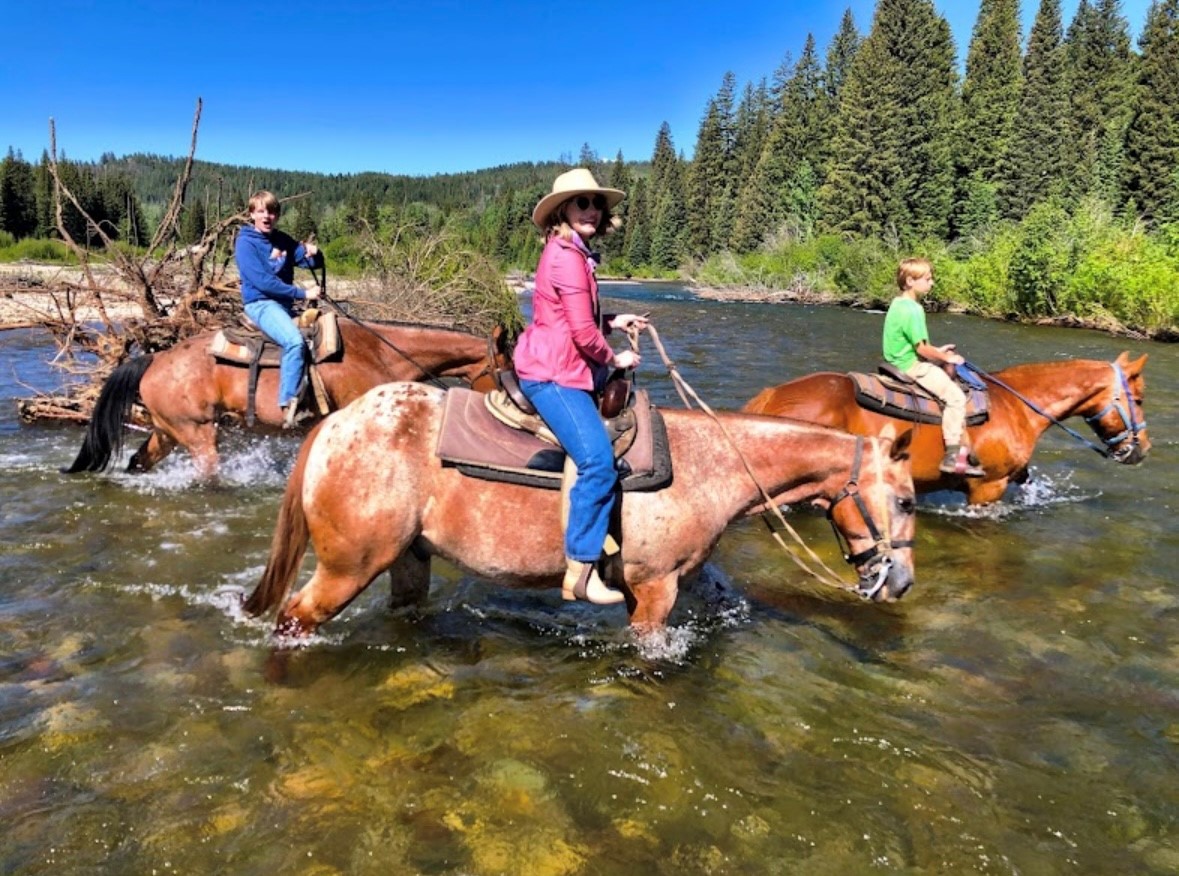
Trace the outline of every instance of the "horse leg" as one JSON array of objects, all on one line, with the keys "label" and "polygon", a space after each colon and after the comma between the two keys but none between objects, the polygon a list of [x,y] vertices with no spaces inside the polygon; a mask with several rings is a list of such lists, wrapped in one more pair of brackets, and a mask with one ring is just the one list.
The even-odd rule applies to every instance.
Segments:
[{"label": "horse leg", "polygon": [[[413,552],[407,547],[413,536],[402,540],[383,532],[381,538],[367,541],[361,537],[340,538],[338,534],[317,533],[315,520],[310,520],[311,542],[316,545],[317,563],[313,577],[302,589],[292,595],[278,613],[276,631],[285,635],[303,636],[312,634],[321,625],[339,613],[383,571],[388,570],[404,576],[409,569],[408,580],[420,579],[423,568],[428,582],[428,558],[424,563],[419,560],[415,571]],[[400,570],[393,569],[400,564]]]},{"label": "horse leg", "polygon": [[423,603],[428,595],[430,579],[430,556],[424,552],[419,553],[415,546],[411,546],[406,552],[395,561],[388,571],[390,582],[390,596],[389,607],[393,610]]},{"label": "horse leg", "polygon": [[148,438],[131,457],[127,466],[127,472],[145,473],[149,471],[172,451],[177,444],[172,437],[165,433],[153,428]]},{"label": "horse leg", "polygon": [[197,421],[180,424],[173,422],[166,423],[169,436],[172,440],[172,446],[178,444],[186,448],[193,460],[199,479],[210,480],[216,476],[219,466],[219,458],[216,445],[217,433],[217,423]]},{"label": "horse leg", "polygon": [[292,595],[278,613],[275,632],[285,635],[300,637],[311,635],[323,624],[340,612],[370,583],[372,579],[345,573],[331,573],[321,561],[309,582],[300,590]]},{"label": "horse leg", "polygon": [[680,574],[678,570],[660,578],[653,579],[630,587],[627,598],[627,604],[631,628],[640,634],[659,631],[663,628],[676,600]]}]

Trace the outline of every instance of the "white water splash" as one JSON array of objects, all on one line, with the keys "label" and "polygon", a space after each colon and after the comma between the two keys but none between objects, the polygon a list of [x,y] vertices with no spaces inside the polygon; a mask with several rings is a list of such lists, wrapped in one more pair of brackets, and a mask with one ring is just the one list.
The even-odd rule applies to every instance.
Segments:
[{"label": "white water splash", "polygon": [[1062,505],[1083,503],[1101,497],[1101,491],[1085,491],[1074,484],[1072,472],[1067,472],[1051,477],[1037,472],[1035,468],[1030,468],[1030,478],[1025,484],[1010,488],[1000,501],[981,506],[973,506],[965,504],[964,498],[956,494],[934,494],[934,496],[953,495],[954,500],[949,502],[926,498],[922,500],[920,508],[924,512],[949,517],[998,521],[1039,509]]}]

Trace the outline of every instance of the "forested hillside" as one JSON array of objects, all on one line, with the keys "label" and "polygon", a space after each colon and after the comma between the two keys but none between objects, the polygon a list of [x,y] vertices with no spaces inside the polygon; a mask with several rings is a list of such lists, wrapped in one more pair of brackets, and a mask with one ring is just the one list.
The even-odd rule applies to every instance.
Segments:
[{"label": "forested hillside", "polygon": [[[704,105],[690,160],[685,158],[666,123],[655,128],[652,155],[599,158],[588,143],[575,163],[591,165],[604,183],[627,190],[623,231],[604,243],[608,272],[687,277],[708,282],[811,288],[863,299],[889,294],[888,275],[900,254],[926,253],[938,264],[940,298],[983,313],[1044,317],[1065,313],[1167,334],[1179,319],[1179,141],[1179,0],[1154,2],[1135,46],[1118,0],[1082,0],[1066,27],[1059,0],[1040,0],[1030,35],[1021,34],[1019,0],[984,0],[962,63],[946,22],[929,0],[879,0],[865,34],[848,11],[826,48],[807,37],[801,53],[756,82],[741,84],[729,73]],[[566,163],[546,161],[423,178],[380,174],[326,175],[198,163],[179,233],[196,237],[211,217],[239,209],[249,190],[266,186],[285,196],[307,195],[289,205],[284,227],[299,235],[314,229],[343,265],[351,258],[348,239],[359,226],[447,230],[507,268],[531,268],[539,249],[528,211]],[[177,176],[180,159],[108,155],[95,164],[72,164],[71,172],[99,215],[131,243],[141,243]],[[16,239],[51,235],[44,167],[11,152],[0,166],[0,231]]]}]

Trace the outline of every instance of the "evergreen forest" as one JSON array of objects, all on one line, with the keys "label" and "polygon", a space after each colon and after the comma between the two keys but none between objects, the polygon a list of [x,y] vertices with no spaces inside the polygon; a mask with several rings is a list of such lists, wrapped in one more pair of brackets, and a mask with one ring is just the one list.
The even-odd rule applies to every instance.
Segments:
[{"label": "evergreen forest", "polygon": [[[1030,34],[1022,34],[1019,0],[982,0],[965,57],[960,59],[948,24],[929,0],[878,0],[871,22],[858,23],[847,10],[827,47],[811,38],[758,81],[741,83],[729,72],[706,99],[689,160],[665,122],[657,128],[651,156],[600,156],[589,143],[574,157],[426,177],[371,173],[333,175],[196,162],[176,235],[195,242],[218,219],[241,210],[250,191],[265,187],[285,197],[283,228],[299,238],[315,232],[334,270],[360,272],[366,267],[360,228],[402,241],[409,235],[443,234],[489,257],[505,271],[531,271],[542,245],[530,220],[531,209],[563,168],[589,165],[603,184],[627,190],[621,232],[602,240],[605,275],[679,279],[712,286],[786,291],[875,306],[891,298],[896,261],[907,255],[925,255],[935,263],[934,305],[1005,318],[1067,320],[1171,340],[1179,327],[1179,0],[1154,0],[1134,41],[1119,0],[1081,0],[1071,23],[1063,20],[1060,0],[1039,0]],[[88,214],[119,246],[142,247],[151,239],[185,162],[180,157],[106,154],[96,162],[58,161],[59,171]],[[10,148],[0,165],[0,258],[61,258],[47,154],[34,164]],[[67,204],[62,218],[74,240],[98,242],[80,215]]]}]

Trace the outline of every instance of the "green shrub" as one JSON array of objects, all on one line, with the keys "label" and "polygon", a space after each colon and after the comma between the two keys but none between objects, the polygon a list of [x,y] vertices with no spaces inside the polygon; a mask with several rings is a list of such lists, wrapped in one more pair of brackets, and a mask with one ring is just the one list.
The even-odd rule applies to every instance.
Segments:
[{"label": "green shrub", "polygon": [[5,262],[26,261],[43,263],[73,265],[77,264],[77,259],[64,243],[58,240],[26,238],[0,249],[0,260]]}]

